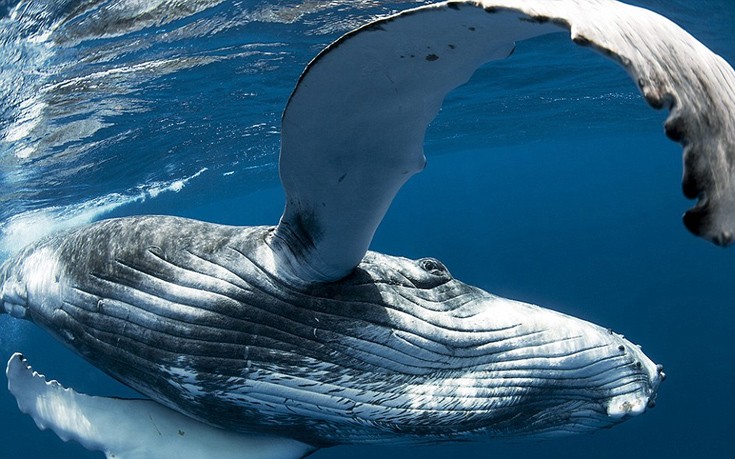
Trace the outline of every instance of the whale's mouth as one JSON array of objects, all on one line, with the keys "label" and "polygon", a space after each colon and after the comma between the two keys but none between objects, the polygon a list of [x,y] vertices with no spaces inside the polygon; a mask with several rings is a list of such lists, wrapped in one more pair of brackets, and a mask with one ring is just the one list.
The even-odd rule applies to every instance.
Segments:
[{"label": "whale's mouth", "polygon": [[655,408],[659,385],[666,377],[663,365],[655,365],[649,361],[644,364],[649,375],[650,386],[646,387],[642,387],[633,392],[623,394],[612,397],[607,404],[607,415],[612,418],[616,419],[628,416],[636,416],[642,414],[648,409]]},{"label": "whale's mouth", "polygon": [[607,415],[613,418],[621,418],[625,416],[635,416],[643,413],[650,406],[651,401],[655,399],[655,393],[649,396],[636,393],[634,394],[627,394],[615,397],[610,400],[607,407]]}]

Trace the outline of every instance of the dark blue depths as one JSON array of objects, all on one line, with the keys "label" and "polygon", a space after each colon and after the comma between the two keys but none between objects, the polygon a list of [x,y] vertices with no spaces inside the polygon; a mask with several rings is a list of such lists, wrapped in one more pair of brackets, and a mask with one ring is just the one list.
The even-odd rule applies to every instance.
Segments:
[{"label": "dark blue depths", "polygon": [[[562,35],[520,44],[513,58],[482,69],[469,84],[452,94],[428,134],[426,150],[429,161],[426,171],[412,179],[397,197],[371,246],[372,250],[415,258],[431,256],[443,261],[455,277],[494,293],[557,309],[612,328],[645,347],[646,354],[665,365],[669,377],[660,390],[657,408],[610,431],[545,441],[521,440],[406,448],[342,447],[316,452],[315,458],[367,457],[415,458],[454,457],[635,458],[730,457],[735,451],[732,443],[735,369],[732,339],[735,268],[732,250],[719,249],[689,235],[679,220],[689,203],[680,194],[681,149],[663,136],[663,114],[649,110],[623,72],[597,55],[571,45]],[[14,215],[55,206],[72,214],[92,199],[117,193],[127,198],[96,213],[95,218],[122,215],[165,213],[237,225],[275,224],[284,206],[276,171],[279,114],[300,71],[311,56],[354,23],[409,3],[353,8],[351,2],[294,16],[296,20],[246,21],[233,12],[243,5],[226,2],[199,14],[213,23],[230,20],[229,32],[191,33],[186,40],[173,38],[114,56],[118,65],[191,55],[208,57],[238,49],[238,58],[203,63],[146,79],[118,82],[130,91],[124,94],[88,93],[89,106],[77,106],[45,127],[70,130],[71,121],[99,117],[107,126],[87,136],[77,134],[66,142],[39,145],[44,155],[24,162],[7,160],[18,152],[6,143],[1,145],[3,238]],[[77,357],[34,327],[0,315],[0,351],[4,360],[14,351],[23,351],[37,369],[84,393],[131,396],[135,395]],[[730,62],[735,64],[735,4],[730,0],[709,0],[696,2],[654,0],[637,2],[670,16]],[[39,432],[29,417],[20,414],[8,392],[0,389],[0,457],[101,458],[75,444],[64,444],[50,432]],[[180,30],[188,18],[162,25],[125,33],[141,36]],[[29,94],[2,101],[3,130],[12,119],[14,105]],[[116,97],[119,114],[99,113],[94,104]],[[117,37],[67,44],[68,55]],[[268,11],[267,2],[252,2],[252,12]],[[71,71],[55,62],[58,75]],[[175,181],[194,176],[181,187]],[[32,134],[23,141],[35,146]],[[156,194],[156,186],[170,190]]]}]

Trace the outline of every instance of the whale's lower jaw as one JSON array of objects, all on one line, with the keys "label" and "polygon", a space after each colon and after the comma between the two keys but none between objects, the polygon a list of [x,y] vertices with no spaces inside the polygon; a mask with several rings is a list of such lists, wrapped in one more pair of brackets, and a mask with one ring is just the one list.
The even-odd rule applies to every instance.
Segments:
[{"label": "whale's lower jaw", "polygon": [[608,330],[556,312],[494,296],[455,280],[436,260],[411,260],[369,253],[352,275],[337,283],[291,286],[281,282],[269,269],[268,228],[231,228],[174,218],[140,217],[106,221],[41,243],[0,268],[0,275],[11,309],[36,322],[101,369],[153,399],[203,422],[236,431],[264,430],[316,445],[350,443],[431,442],[493,436],[548,435],[590,431],[610,426],[644,410],[654,396],[663,373],[634,345]]},{"label": "whale's lower jaw", "polygon": [[540,371],[516,379],[470,371],[441,372],[438,376],[397,375],[376,370],[363,374],[340,364],[304,359],[301,365],[291,367],[274,364],[251,363],[250,374],[244,377],[233,377],[228,375],[196,376],[194,359],[181,358],[182,367],[162,367],[166,380],[153,385],[146,381],[126,379],[127,383],[164,404],[195,419],[231,430],[244,432],[261,431],[299,440],[319,447],[343,444],[422,444],[452,441],[474,441],[495,438],[527,437],[542,438],[589,433],[616,425],[645,411],[655,400],[655,389],[643,377],[633,378],[617,387],[615,382],[590,381],[591,377],[580,376],[579,384],[565,384]]}]

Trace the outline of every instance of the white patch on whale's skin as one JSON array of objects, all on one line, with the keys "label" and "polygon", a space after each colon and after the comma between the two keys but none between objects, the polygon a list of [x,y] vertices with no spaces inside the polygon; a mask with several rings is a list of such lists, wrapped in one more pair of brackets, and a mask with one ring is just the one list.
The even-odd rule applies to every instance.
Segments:
[{"label": "white patch on whale's skin", "polygon": [[60,285],[59,282],[59,272],[60,270],[59,261],[55,253],[48,248],[35,251],[25,258],[23,273],[23,278],[25,282],[27,292],[34,292],[34,298],[30,299],[37,303],[43,304],[43,300],[47,298],[58,298]]},{"label": "white patch on whale's skin", "polygon": [[230,432],[206,425],[149,400],[135,400],[89,396],[61,386],[57,381],[47,382],[45,376],[33,371],[21,354],[16,353],[10,358],[7,367],[8,388],[15,398],[21,411],[30,415],[41,430],[50,429],[65,441],[75,440],[88,449],[104,452],[108,459],[170,459],[175,458],[198,459],[299,459],[314,451],[314,447],[291,439],[260,434],[243,434]]},{"label": "white patch on whale's skin", "polygon": [[204,389],[197,381],[197,374],[195,370],[186,364],[188,357],[181,355],[178,359],[177,366],[171,366],[161,365],[160,368],[161,373],[166,375],[169,383],[183,393],[188,394],[191,399],[195,401],[200,397],[207,395]]},{"label": "white patch on whale's skin", "polygon": [[607,411],[609,416],[613,418],[620,418],[626,415],[638,415],[644,412],[648,405],[648,400],[646,397],[642,397],[637,394],[626,394],[614,398],[610,400]]},{"label": "white patch on whale's skin", "polygon": [[29,251],[23,259],[20,269],[16,270],[13,276],[6,278],[0,291],[0,306],[9,314],[18,318],[25,318],[29,302],[33,302],[36,307],[51,310],[55,309],[60,306],[58,301],[61,296],[60,272],[61,268],[57,255],[52,249],[47,247],[42,249]]}]

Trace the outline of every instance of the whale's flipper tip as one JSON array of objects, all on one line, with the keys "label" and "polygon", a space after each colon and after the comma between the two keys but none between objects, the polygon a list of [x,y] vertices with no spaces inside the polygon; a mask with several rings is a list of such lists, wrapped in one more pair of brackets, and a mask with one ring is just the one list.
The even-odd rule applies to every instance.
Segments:
[{"label": "whale's flipper tip", "polygon": [[104,452],[108,458],[123,459],[170,459],[176,457],[191,459],[202,459],[215,457],[219,459],[299,459],[313,452],[316,448],[292,439],[255,434],[244,434],[225,431],[199,422],[150,400],[136,400],[89,396],[64,387],[56,381],[47,381],[44,376],[32,370],[24,356],[16,352],[9,360],[7,367],[8,388],[15,398],[21,411],[31,416],[41,430],[50,429],[65,441],[74,440],[91,450]]}]

